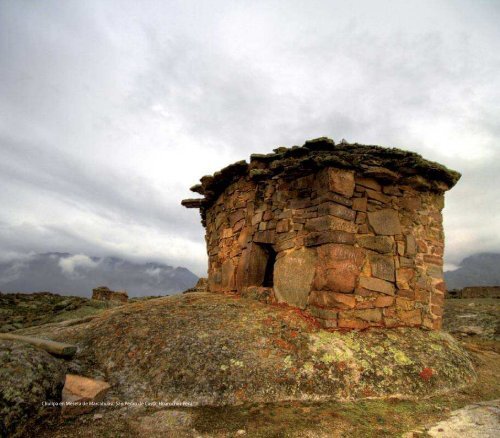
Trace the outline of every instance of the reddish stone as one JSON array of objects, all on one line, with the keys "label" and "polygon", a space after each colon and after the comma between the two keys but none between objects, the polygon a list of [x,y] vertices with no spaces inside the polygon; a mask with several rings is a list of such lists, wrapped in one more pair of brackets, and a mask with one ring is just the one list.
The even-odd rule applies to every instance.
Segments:
[{"label": "reddish stone", "polygon": [[343,231],[353,233],[357,232],[357,227],[352,221],[348,221],[334,216],[321,216],[316,218],[308,219],[305,225],[305,229],[309,231],[326,231],[330,230],[337,231]]},{"label": "reddish stone", "polygon": [[72,374],[67,374],[62,392],[62,400],[64,404],[60,413],[65,417],[75,416],[90,412],[103,400],[111,386],[106,382]]},{"label": "reddish stone", "polygon": [[231,214],[229,217],[229,221],[230,227],[234,227],[235,224],[239,221],[245,218],[245,210],[243,209],[239,209]]},{"label": "reddish stone", "polygon": [[284,241],[278,242],[280,243],[275,244],[275,248],[276,252],[279,252],[284,251],[288,249],[290,249],[296,246],[295,242],[296,241],[292,238],[289,239]]},{"label": "reddish stone", "polygon": [[374,230],[376,234],[381,235],[392,235],[401,234],[401,226],[399,220],[398,212],[394,210],[390,209],[385,209],[369,212],[368,213],[368,220],[370,225]]},{"label": "reddish stone", "polygon": [[400,189],[396,186],[386,186],[382,188],[383,193],[394,196],[402,196],[402,193]]},{"label": "reddish stone", "polygon": [[444,281],[443,281],[441,282],[440,282],[434,286],[436,289],[444,293],[445,291],[446,293],[446,285]]},{"label": "reddish stone", "polygon": [[359,282],[360,287],[383,293],[389,295],[394,295],[395,291],[394,285],[391,283],[380,279],[368,277],[360,277]]},{"label": "reddish stone", "polygon": [[263,213],[264,212],[260,211],[256,213],[255,213],[252,218],[252,225],[256,225],[260,223],[262,221]]},{"label": "reddish stone", "polygon": [[311,203],[311,200],[309,199],[291,199],[289,202],[289,208],[294,209],[300,209],[309,207]]},{"label": "reddish stone", "polygon": [[425,253],[429,250],[428,249],[426,242],[423,240],[417,240],[417,247],[419,252],[421,253]]},{"label": "reddish stone", "polygon": [[378,296],[375,301],[375,307],[381,308],[382,307],[388,307],[393,305],[394,303],[394,297],[388,296]]},{"label": "reddish stone", "polygon": [[412,256],[416,254],[417,244],[416,246],[416,241],[413,235],[410,234],[406,236],[406,255]]},{"label": "reddish stone", "polygon": [[348,198],[352,197],[354,190],[355,183],[354,182],[354,172],[330,168],[328,170],[328,175],[329,189],[334,192],[347,197]]},{"label": "reddish stone", "polygon": [[342,231],[325,231],[321,232],[313,232],[309,233],[305,239],[305,245],[309,247],[321,245],[329,243],[352,244],[354,243],[354,234]]},{"label": "reddish stone", "polygon": [[241,247],[239,248],[244,248],[246,247],[249,240],[249,235],[250,231],[249,228],[243,228],[245,229],[241,230],[238,238],[238,245]]},{"label": "reddish stone", "polygon": [[382,187],[381,186],[376,180],[372,178],[356,177],[355,180],[356,184],[361,186],[367,188],[378,191],[381,191]]},{"label": "reddish stone", "polygon": [[272,219],[273,218],[273,214],[271,210],[266,210],[263,215],[263,219],[264,221],[268,221]]},{"label": "reddish stone", "polygon": [[392,237],[384,236],[360,236],[356,236],[356,240],[359,246],[364,248],[373,250],[383,254],[392,252],[394,247],[394,241]]},{"label": "reddish stone", "polygon": [[371,266],[372,276],[385,280],[390,281],[395,281],[395,271],[394,260],[392,256],[386,256],[378,254],[369,254],[368,258]]},{"label": "reddish stone", "polygon": [[275,243],[275,231],[273,230],[269,230],[267,231],[260,231],[254,234],[253,239],[254,242],[259,243],[264,243],[271,244]]},{"label": "reddish stone", "polygon": [[357,198],[353,199],[352,209],[356,211],[365,212],[366,212],[367,208],[367,198],[363,197],[361,198]]},{"label": "reddish stone", "polygon": [[354,308],[356,304],[356,301],[353,295],[338,293],[327,291],[316,291],[312,290],[309,296],[309,304],[314,306],[323,307],[331,307],[343,309],[350,308]]},{"label": "reddish stone", "polygon": [[374,300],[370,300],[366,301],[358,301],[355,308],[358,309],[370,309],[375,307],[375,303]]},{"label": "reddish stone", "polygon": [[355,224],[362,224],[366,223],[367,214],[364,212],[358,212],[356,216]]},{"label": "reddish stone", "polygon": [[276,225],[276,231],[277,233],[281,233],[289,231],[290,223],[288,219],[283,219],[279,221],[278,221]]},{"label": "reddish stone", "polygon": [[357,287],[355,290],[355,295],[358,295],[362,297],[372,297],[376,295],[376,294],[374,291],[360,287]]},{"label": "reddish stone", "polygon": [[362,249],[346,245],[332,244],[323,245],[318,248],[318,267],[314,284],[314,288],[320,290],[330,290],[347,293],[353,291],[355,287],[357,279],[361,271],[365,255]]},{"label": "reddish stone", "polygon": [[399,268],[396,272],[396,281],[398,288],[403,289],[408,289],[410,288],[409,283],[413,278],[415,274],[414,269],[410,268]]},{"label": "reddish stone", "polygon": [[396,299],[396,307],[397,309],[406,310],[404,311],[410,310],[414,308],[414,304],[413,300],[412,300],[398,296]]},{"label": "reddish stone", "polygon": [[418,197],[403,197],[400,202],[401,207],[406,210],[414,212],[415,211],[419,210],[421,207],[421,199]]},{"label": "reddish stone", "polygon": [[360,224],[358,228],[358,233],[361,234],[366,234],[370,232],[369,228],[367,223],[363,224]]},{"label": "reddish stone", "polygon": [[365,329],[370,326],[367,322],[359,320],[358,320],[339,319],[341,320],[338,320],[338,327],[341,328],[357,329],[360,330]]},{"label": "reddish stone", "polygon": [[390,328],[392,328],[397,327],[401,325],[401,323],[398,319],[394,318],[390,318],[384,317],[384,323],[385,327]]},{"label": "reddish stone", "polygon": [[392,307],[388,307],[383,309],[383,313],[384,317],[393,318],[396,316],[396,309]]},{"label": "reddish stone", "polygon": [[415,309],[413,310],[403,311],[403,310],[398,312],[398,316],[401,320],[403,322],[406,324],[411,325],[419,325],[422,323],[422,319],[421,310],[419,309]]},{"label": "reddish stone", "polygon": [[317,211],[319,216],[324,215],[329,215],[337,217],[345,220],[352,221],[355,219],[356,213],[351,209],[343,205],[338,204],[333,202],[325,202],[319,206]]},{"label": "reddish stone", "polygon": [[444,294],[438,293],[439,292],[435,292],[431,294],[431,304],[434,305],[442,306],[444,303]]},{"label": "reddish stone", "polygon": [[363,249],[354,247],[349,245],[337,244],[327,244],[318,248],[318,256],[321,263],[328,267],[334,267],[338,261],[348,261],[353,264],[352,269],[356,271],[360,270],[365,258],[365,252]]},{"label": "reddish stone", "polygon": [[429,302],[430,292],[424,289],[417,287],[414,292],[415,292],[415,300],[418,302],[423,303],[427,303]]},{"label": "reddish stone", "polygon": [[436,330],[440,330],[442,326],[442,318],[437,318],[433,320],[433,329]]},{"label": "reddish stone", "polygon": [[427,255],[424,255],[424,262],[436,265],[441,266],[443,265],[443,261],[442,257],[438,256],[430,255],[425,254]]},{"label": "reddish stone", "polygon": [[398,289],[397,292],[397,296],[407,298],[413,300],[415,299],[415,293],[413,290],[409,289]]},{"label": "reddish stone", "polygon": [[367,196],[372,199],[376,200],[385,204],[387,204],[391,202],[391,198],[388,196],[380,192],[368,189],[366,191]]},{"label": "reddish stone", "polygon": [[332,192],[326,192],[328,193],[324,193],[313,201],[317,205],[328,201],[332,201],[336,203],[341,204],[345,206],[350,207],[352,206],[352,200]]},{"label": "reddish stone", "polygon": [[404,256],[405,252],[405,246],[404,242],[397,241],[399,242],[395,243],[397,244],[397,251],[398,255],[403,256]]},{"label": "reddish stone", "polygon": [[245,224],[245,221],[246,220],[242,219],[235,224],[233,228],[233,233],[236,233],[242,229]]},{"label": "reddish stone", "polygon": [[235,285],[235,267],[232,262],[231,260],[226,260],[222,265],[222,287],[226,289],[227,290],[233,290],[236,288]]},{"label": "reddish stone", "polygon": [[412,259],[404,257],[399,257],[399,263],[400,267],[414,267],[415,265],[415,261]]},{"label": "reddish stone", "polygon": [[232,237],[233,235],[233,229],[231,228],[226,228],[222,231],[221,236],[222,240],[223,239]]},{"label": "reddish stone", "polygon": [[[372,309],[354,310],[350,312],[355,318],[363,320],[369,322],[381,322],[382,320],[382,309],[373,308]],[[343,314],[344,313],[340,313],[340,318],[342,318]]]},{"label": "reddish stone", "polygon": [[309,311],[313,316],[323,319],[337,319],[338,315],[338,313],[329,309],[325,309],[317,307],[311,307],[310,306]]},{"label": "reddish stone", "polygon": [[443,316],[443,308],[441,306],[431,305],[431,313],[434,315],[439,316]]}]

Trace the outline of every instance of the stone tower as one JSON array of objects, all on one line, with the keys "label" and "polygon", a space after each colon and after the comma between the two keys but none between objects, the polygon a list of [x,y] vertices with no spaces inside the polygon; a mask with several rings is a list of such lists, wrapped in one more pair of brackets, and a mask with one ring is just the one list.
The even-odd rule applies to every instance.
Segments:
[{"label": "stone tower", "polygon": [[249,163],[242,161],[233,164],[210,176],[205,176],[191,189],[203,198],[183,200],[182,204],[189,208],[199,208],[206,231],[208,258],[208,286],[210,291],[232,291],[271,302],[284,303],[306,310],[325,327],[353,328],[411,326],[440,329],[445,287],[443,279],[444,238],[441,211],[444,205],[444,192],[456,184],[461,175],[411,152],[374,146],[342,143],[336,146],[331,139],[319,138],[291,148],[281,147],[266,155],[253,154]]}]

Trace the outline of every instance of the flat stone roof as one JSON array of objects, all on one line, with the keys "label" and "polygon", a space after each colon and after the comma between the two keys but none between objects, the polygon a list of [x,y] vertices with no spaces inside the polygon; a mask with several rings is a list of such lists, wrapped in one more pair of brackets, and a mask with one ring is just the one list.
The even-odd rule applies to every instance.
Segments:
[{"label": "flat stone roof", "polygon": [[279,178],[292,179],[308,175],[326,167],[354,170],[358,176],[368,177],[394,184],[410,185],[419,190],[443,192],[453,187],[460,180],[461,174],[438,163],[427,160],[417,153],[395,148],[389,148],[372,145],[351,144],[344,141],[338,144],[325,136],[305,142],[304,146],[278,147],[269,154],[251,154],[249,163],[244,160],[232,164],[211,175],[202,176],[199,184],[194,185],[190,190],[204,196],[200,198],[182,200],[182,205],[188,208],[208,208],[228,186],[242,177],[248,177],[256,182]]}]

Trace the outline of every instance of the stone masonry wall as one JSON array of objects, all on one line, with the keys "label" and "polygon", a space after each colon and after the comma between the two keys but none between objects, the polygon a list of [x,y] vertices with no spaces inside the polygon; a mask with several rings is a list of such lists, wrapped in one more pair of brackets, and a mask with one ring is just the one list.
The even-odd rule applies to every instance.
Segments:
[{"label": "stone masonry wall", "polygon": [[269,162],[264,164],[256,166],[257,172],[243,172],[224,187],[202,209],[209,260],[208,273],[208,287],[210,291],[231,291],[252,296],[263,297],[269,302],[285,303],[306,310],[327,328],[353,328],[411,326],[421,326],[431,329],[440,329],[445,289],[443,278],[444,240],[441,211],[444,205],[444,190],[432,189],[432,184],[422,175],[403,178],[400,172],[377,166],[366,166],[363,170],[340,168],[332,165],[305,167],[291,176],[285,169],[268,177]]},{"label": "stone masonry wall", "polygon": [[372,178],[356,178],[353,172],[327,168],[316,174],[297,179],[291,182],[276,180],[259,185],[247,180],[238,181],[227,188],[207,214],[207,243],[209,258],[209,289],[243,292],[246,287],[261,285],[263,269],[252,266],[266,263],[261,244],[270,244],[277,253],[274,276],[274,291],[276,300],[307,309],[327,327],[363,328],[369,326],[423,325],[429,328],[440,328],[445,287],[443,281],[443,242],[442,219],[443,195],[419,192],[408,186],[382,185]]}]

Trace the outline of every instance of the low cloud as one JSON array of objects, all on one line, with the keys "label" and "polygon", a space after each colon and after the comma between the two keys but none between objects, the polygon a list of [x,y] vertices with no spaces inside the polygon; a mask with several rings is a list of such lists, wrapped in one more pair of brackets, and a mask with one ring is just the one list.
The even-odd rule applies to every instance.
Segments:
[{"label": "low cloud", "polygon": [[78,272],[74,272],[81,268],[86,271],[94,269],[98,264],[89,257],[83,254],[74,255],[60,259],[58,263],[63,273],[69,275],[69,276],[78,275]]}]

